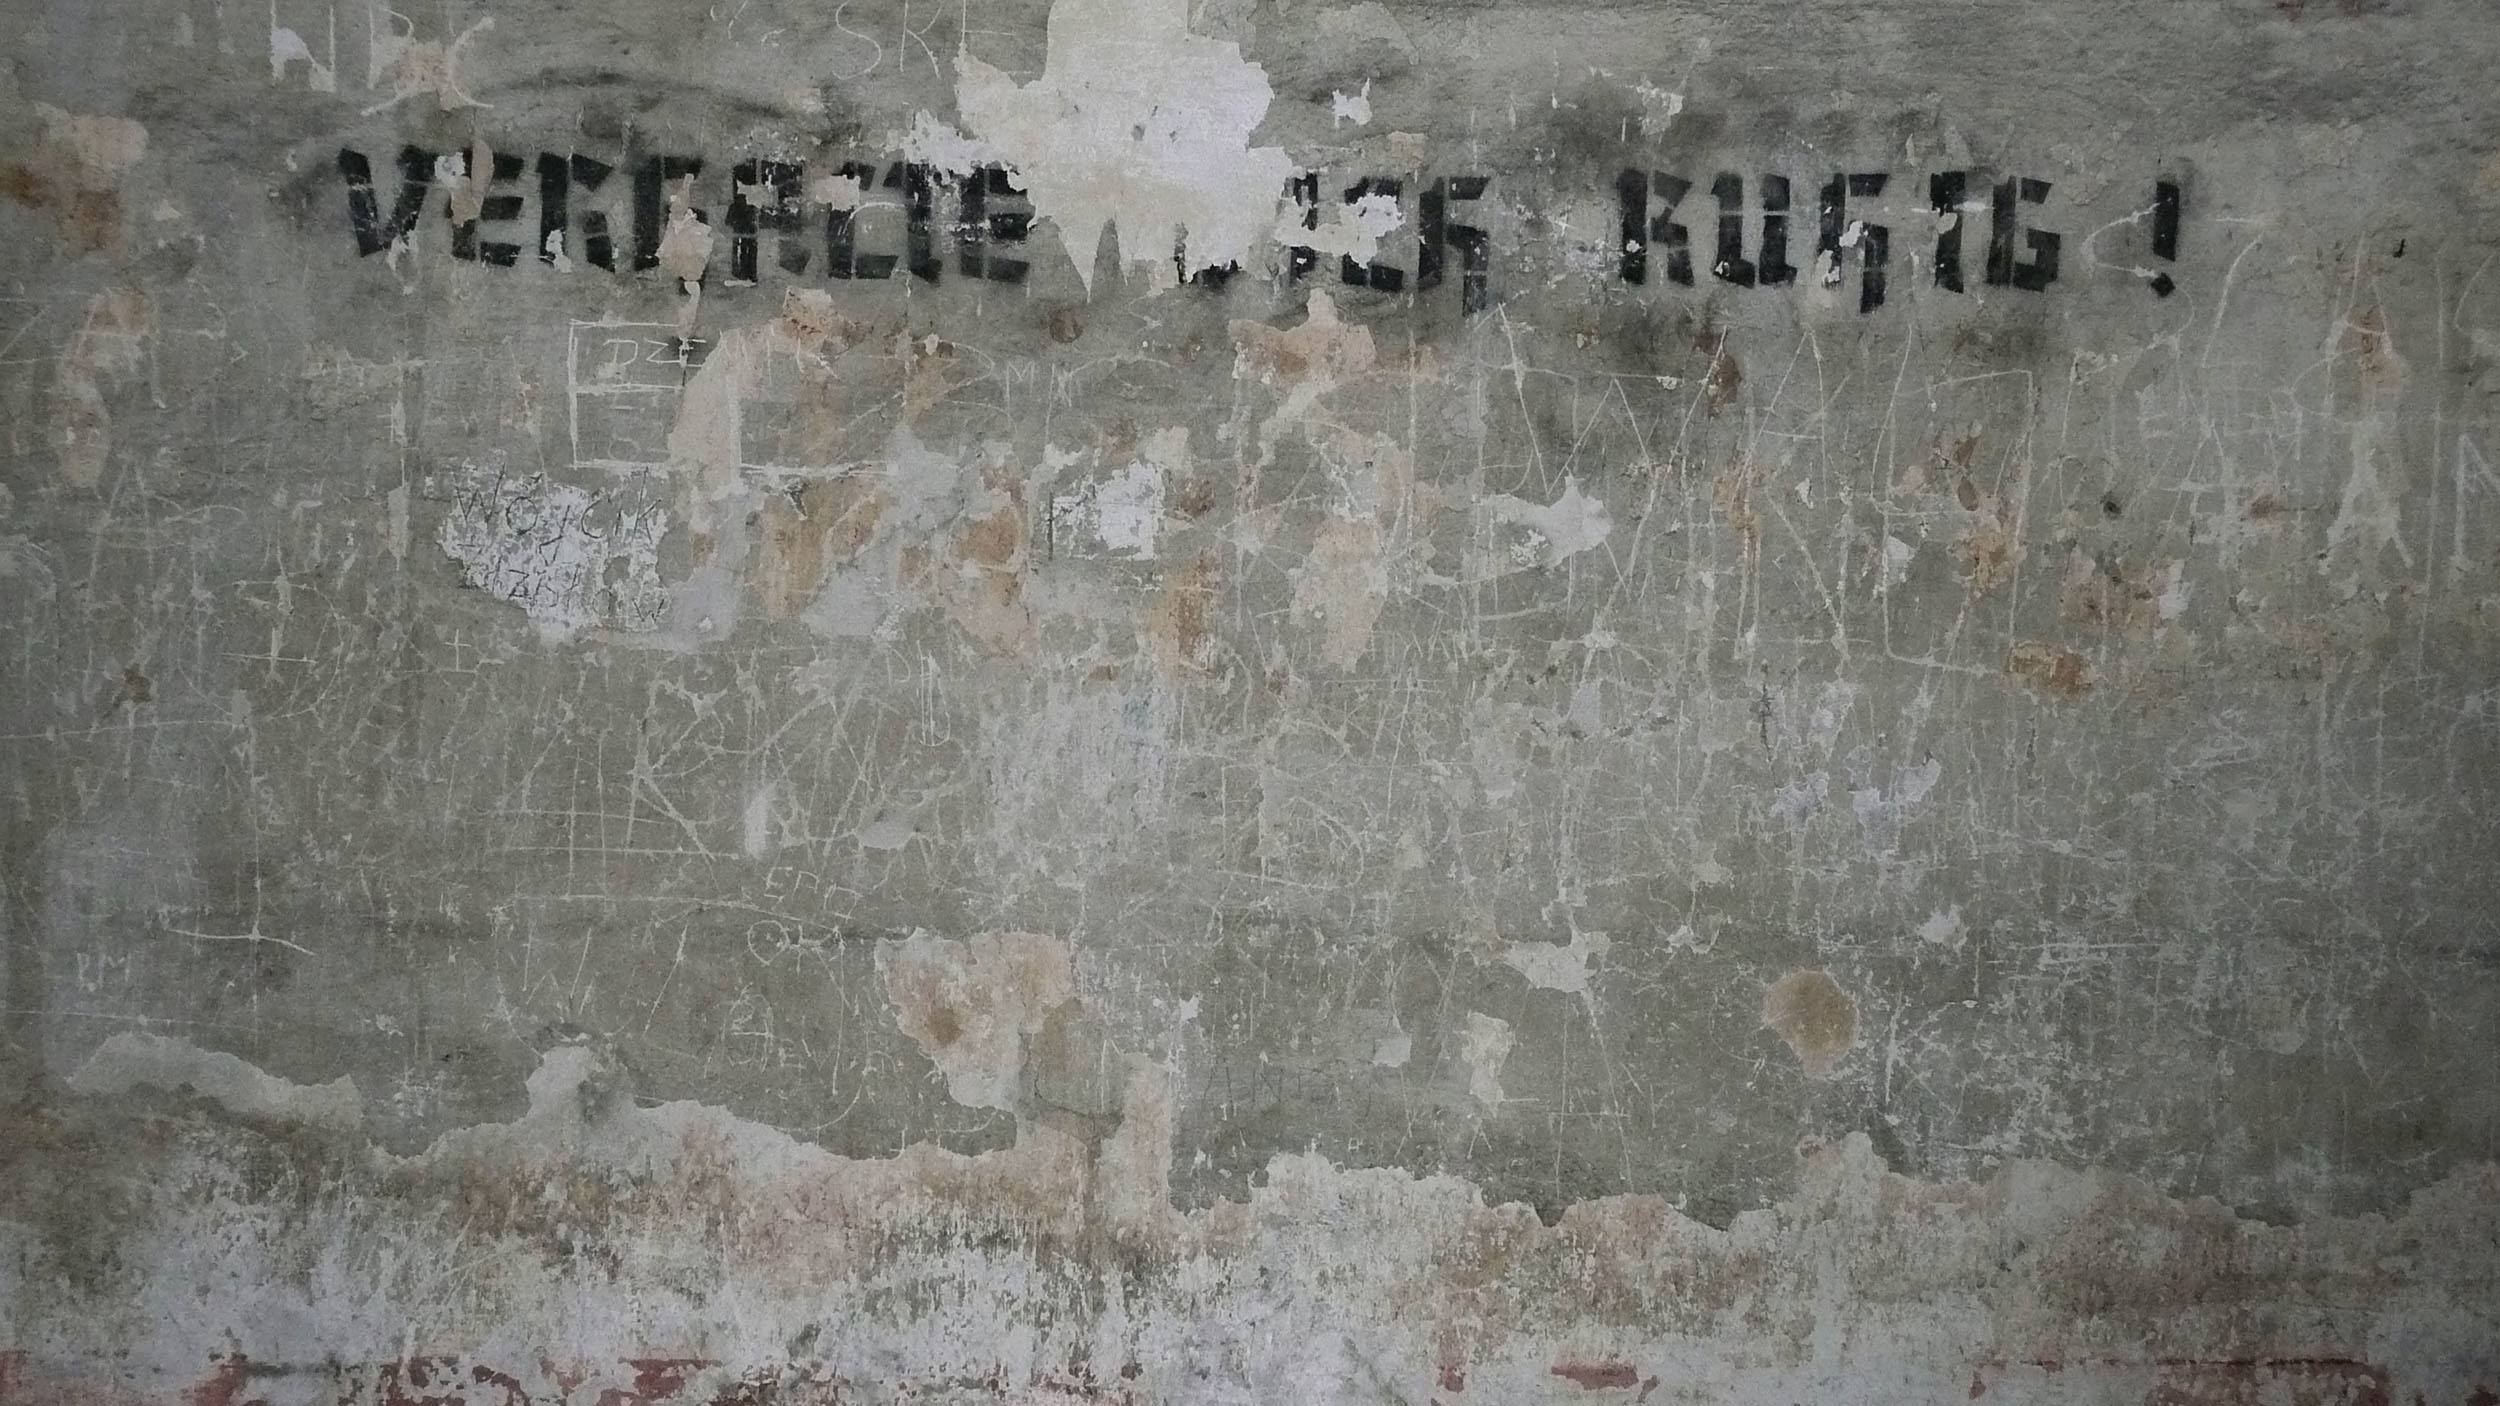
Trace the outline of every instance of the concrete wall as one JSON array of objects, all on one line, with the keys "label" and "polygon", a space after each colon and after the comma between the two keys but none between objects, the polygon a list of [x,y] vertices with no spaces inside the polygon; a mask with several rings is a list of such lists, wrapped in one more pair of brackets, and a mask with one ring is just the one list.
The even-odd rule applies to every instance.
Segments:
[{"label": "concrete wall", "polygon": [[1549,0],[843,0],[0,0],[0,981],[0,1402],[611,1406],[855,1402],[2477,1402],[2500,1393],[2500,180],[2500,14],[2485,0]]}]

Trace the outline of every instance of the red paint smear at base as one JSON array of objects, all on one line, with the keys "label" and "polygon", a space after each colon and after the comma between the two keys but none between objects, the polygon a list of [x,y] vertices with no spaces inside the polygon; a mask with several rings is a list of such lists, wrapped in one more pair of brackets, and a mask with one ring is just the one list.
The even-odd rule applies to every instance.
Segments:
[{"label": "red paint smear at base", "polygon": [[1551,1375],[1571,1381],[1583,1389],[1628,1389],[1640,1384],[1640,1375],[1633,1365],[1623,1362],[1600,1363],[1557,1363],[1550,1368]]}]

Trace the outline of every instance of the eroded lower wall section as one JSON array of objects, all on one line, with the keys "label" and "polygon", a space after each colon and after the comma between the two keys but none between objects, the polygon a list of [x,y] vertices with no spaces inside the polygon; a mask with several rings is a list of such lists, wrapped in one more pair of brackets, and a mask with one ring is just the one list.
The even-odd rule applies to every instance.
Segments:
[{"label": "eroded lower wall section", "polygon": [[[969,945],[921,940],[887,954],[894,1018],[941,1064],[958,1098],[1007,1097],[1029,1110],[1013,1146],[969,1156],[917,1145],[889,1158],[849,1159],[709,1106],[642,1102],[591,1047],[552,1048],[531,1075],[521,1118],[460,1130],[413,1157],[379,1152],[341,1113],[339,1088],[291,1086],[175,1041],[117,1035],[78,1076],[84,1090],[121,1096],[20,1122],[8,1202],[17,1348],[0,1360],[0,1402],[388,1404],[970,1402],[1940,1401],[2230,1403],[2488,1402],[2496,1371],[2490,1256],[2500,1232],[2500,1174],[2485,1168],[2424,1187],[2397,1214],[2273,1227],[2115,1175],[2020,1162],[1981,1183],[1927,1183],[1888,1172],[1862,1135],[1803,1151],[1793,1194],[1714,1229],[1647,1195],[1587,1200],[1548,1220],[1453,1177],[1342,1168],[1317,1155],[1279,1155],[1249,1199],[1183,1212],[1170,1202],[1171,1088],[1160,1065],[1119,1052],[1070,1066],[1035,1031],[1099,1023],[1070,993],[1064,945],[1013,933]],[[1028,1091],[1089,1084],[1097,1114],[1035,1104]]]}]

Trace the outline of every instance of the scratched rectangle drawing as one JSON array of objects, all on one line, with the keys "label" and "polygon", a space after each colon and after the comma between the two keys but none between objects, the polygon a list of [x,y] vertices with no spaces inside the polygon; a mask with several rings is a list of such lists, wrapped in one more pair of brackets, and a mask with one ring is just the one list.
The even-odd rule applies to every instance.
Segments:
[{"label": "scratched rectangle drawing", "polygon": [[699,363],[700,344],[667,324],[575,321],[568,323],[566,388],[572,463],[577,468],[632,474],[665,470],[667,440],[683,398],[684,380]]}]

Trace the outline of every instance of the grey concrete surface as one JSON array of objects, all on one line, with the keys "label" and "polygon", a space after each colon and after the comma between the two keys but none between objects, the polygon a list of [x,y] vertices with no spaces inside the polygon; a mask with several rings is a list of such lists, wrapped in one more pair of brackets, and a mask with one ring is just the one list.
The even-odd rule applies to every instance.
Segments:
[{"label": "grey concrete surface", "polygon": [[1653,4],[1111,0],[0,1],[0,1403],[953,1401],[2491,1402],[2500,1380],[2500,363],[2500,13],[2483,0],[1666,0]]}]

